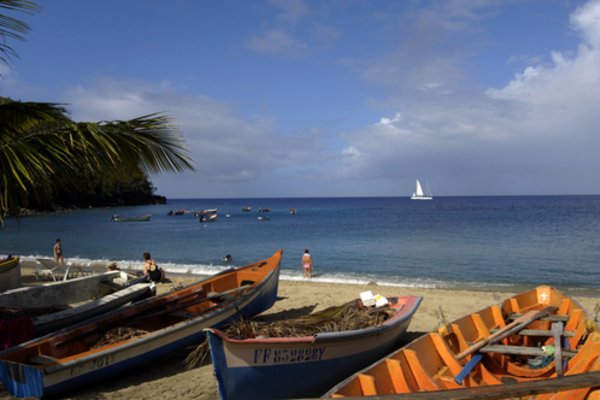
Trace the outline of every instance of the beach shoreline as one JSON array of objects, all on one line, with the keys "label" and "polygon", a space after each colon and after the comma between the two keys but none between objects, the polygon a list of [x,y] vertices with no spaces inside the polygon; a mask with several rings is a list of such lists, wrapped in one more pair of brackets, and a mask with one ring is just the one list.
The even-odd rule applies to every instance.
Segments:
[{"label": "beach shoreline", "polygon": [[[359,297],[360,293],[367,290],[388,297],[402,295],[414,295],[423,297],[423,301],[412,320],[406,335],[406,339],[412,339],[422,333],[436,329],[440,325],[456,319],[468,313],[476,311],[510,297],[515,292],[461,290],[453,289],[403,288],[368,284],[364,285],[354,284],[325,283],[308,280],[296,281],[280,280],[278,295],[278,299],[272,308],[261,314],[260,319],[286,318],[299,313],[310,313],[332,306],[340,305]],[[187,370],[184,364],[184,359],[194,348],[188,348],[173,352],[170,356],[119,375],[113,378],[100,381],[69,393],[63,398],[72,399],[88,398],[121,400],[130,399],[154,399],[158,397],[185,399],[201,399],[210,400],[218,398],[217,387],[210,361],[205,361],[203,365]],[[169,283],[157,284],[157,293],[164,293],[189,284],[202,278],[196,275],[192,276],[169,274]],[[591,315],[600,302],[599,298],[576,296],[574,297]],[[34,263],[25,263],[22,267],[23,275],[31,275],[36,267]],[[13,398],[5,391],[1,391],[0,400]],[[98,265],[94,269],[100,271],[105,267]]]}]

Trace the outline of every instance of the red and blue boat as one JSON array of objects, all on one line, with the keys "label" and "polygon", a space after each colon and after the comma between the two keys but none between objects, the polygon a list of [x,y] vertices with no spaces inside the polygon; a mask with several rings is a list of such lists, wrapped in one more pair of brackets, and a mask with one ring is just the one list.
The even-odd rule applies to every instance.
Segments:
[{"label": "red and blue boat", "polygon": [[[87,383],[114,375],[167,354],[176,349],[200,342],[204,337],[203,329],[211,327],[222,327],[229,321],[236,318],[253,316],[271,307],[276,300],[282,250],[278,250],[270,258],[239,268],[225,271],[179,290],[150,298],[95,318],[91,320],[21,344],[0,353],[0,379],[5,389],[15,397],[38,397],[55,396]],[[105,340],[114,332],[120,332],[117,340]]]}]

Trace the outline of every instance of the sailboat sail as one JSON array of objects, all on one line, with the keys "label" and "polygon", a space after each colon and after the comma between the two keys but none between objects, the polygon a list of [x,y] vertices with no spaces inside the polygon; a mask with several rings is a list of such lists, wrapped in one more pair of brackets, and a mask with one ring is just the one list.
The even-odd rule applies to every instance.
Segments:
[{"label": "sailboat sail", "polygon": [[417,178],[416,183],[416,187],[415,191],[411,197],[412,200],[432,200],[432,196],[430,195],[426,195],[423,190],[420,182]]}]

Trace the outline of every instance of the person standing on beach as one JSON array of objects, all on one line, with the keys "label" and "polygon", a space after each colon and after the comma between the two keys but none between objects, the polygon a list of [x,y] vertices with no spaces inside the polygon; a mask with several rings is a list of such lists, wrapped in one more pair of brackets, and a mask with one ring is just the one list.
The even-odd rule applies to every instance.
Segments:
[{"label": "person standing on beach", "polygon": [[64,259],[62,247],[61,239],[57,239],[53,247],[53,251],[54,259],[57,265],[63,267],[64,265]]},{"label": "person standing on beach", "polygon": [[155,261],[151,257],[150,252],[146,252],[142,255],[145,261],[144,268],[144,275],[148,277],[151,282],[159,283],[163,281],[165,277],[164,276],[164,271],[160,268],[158,266]]},{"label": "person standing on beach", "polygon": [[301,262],[305,278],[311,278],[314,266],[313,261],[308,249],[305,249]]}]

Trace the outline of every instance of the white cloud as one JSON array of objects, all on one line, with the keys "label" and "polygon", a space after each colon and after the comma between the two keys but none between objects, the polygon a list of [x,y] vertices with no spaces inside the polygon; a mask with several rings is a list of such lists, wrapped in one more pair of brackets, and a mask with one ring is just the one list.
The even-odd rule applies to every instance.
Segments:
[{"label": "white cloud", "polygon": [[303,137],[301,142],[298,137],[281,135],[272,119],[257,117],[251,119],[243,117],[227,104],[204,96],[193,96],[181,94],[170,89],[168,84],[152,85],[142,82],[129,82],[109,80],[102,80],[88,87],[79,86],[70,91],[68,101],[72,104],[73,118],[77,120],[101,120],[128,119],[155,112],[164,112],[171,117],[185,137],[197,170],[195,174],[178,175],[176,180],[169,176],[153,179],[159,187],[179,196],[196,196],[209,192],[225,194],[231,185],[247,185],[258,180],[269,180],[306,159],[318,157],[318,149],[311,137]]},{"label": "white cloud", "polygon": [[[351,161],[340,167],[340,173],[365,179],[389,178],[408,182],[416,176],[426,176],[439,193],[456,194],[512,194],[558,193],[562,190],[573,193],[600,193],[600,182],[597,178],[597,172],[600,168],[600,158],[596,154],[600,144],[598,105],[600,101],[600,1],[592,1],[574,12],[571,19],[574,29],[581,34],[582,42],[573,56],[559,52],[552,52],[552,65],[530,65],[501,88],[493,88],[477,93],[456,93],[451,96],[402,99],[401,113],[397,113],[392,117],[382,117],[379,122],[348,134],[346,150],[342,151],[342,158],[347,159],[348,149],[353,149]],[[438,89],[440,82],[433,80],[423,84],[421,88]]]}]

